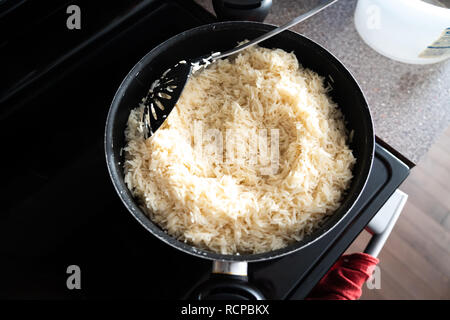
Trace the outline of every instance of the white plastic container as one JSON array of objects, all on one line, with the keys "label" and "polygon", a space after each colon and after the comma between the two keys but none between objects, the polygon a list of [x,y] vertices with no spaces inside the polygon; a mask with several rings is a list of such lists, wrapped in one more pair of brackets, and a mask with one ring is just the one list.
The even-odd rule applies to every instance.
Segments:
[{"label": "white plastic container", "polygon": [[401,62],[415,64],[427,64],[439,62],[450,58],[450,8],[435,5],[430,3],[440,3],[445,6],[449,4],[449,0],[429,0],[425,1],[419,0],[358,0],[355,15],[355,26],[362,39],[371,47],[382,55]]}]

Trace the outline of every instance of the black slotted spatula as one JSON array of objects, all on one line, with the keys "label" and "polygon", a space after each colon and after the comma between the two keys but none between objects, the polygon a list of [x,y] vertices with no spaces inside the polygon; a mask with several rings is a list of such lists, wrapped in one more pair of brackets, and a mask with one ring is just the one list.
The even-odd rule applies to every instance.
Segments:
[{"label": "black slotted spatula", "polygon": [[300,15],[289,22],[264,34],[257,38],[222,53],[218,52],[192,60],[184,60],[180,61],[163,73],[151,86],[147,95],[143,100],[145,106],[142,118],[144,133],[144,137],[147,138],[154,134],[163,123],[172,111],[181,95],[189,77],[198,70],[207,66],[217,60],[223,58],[230,56],[276,35],[307,19],[337,1],[338,0],[321,0],[317,6],[310,10]]}]

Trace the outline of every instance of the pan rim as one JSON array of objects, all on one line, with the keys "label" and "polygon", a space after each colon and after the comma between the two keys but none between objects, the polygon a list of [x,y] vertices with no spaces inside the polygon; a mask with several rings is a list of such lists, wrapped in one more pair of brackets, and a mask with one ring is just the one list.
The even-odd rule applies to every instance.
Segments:
[{"label": "pan rim", "polygon": [[125,77],[113,97],[106,121],[104,140],[105,156],[109,174],[115,189],[124,205],[137,221],[148,231],[160,240],[173,247],[183,252],[209,260],[229,262],[252,262],[265,261],[285,256],[305,248],[319,240],[340,224],[357,202],[366,186],[373,164],[375,145],[375,137],[373,120],[366,97],[355,77],[345,65],[329,51],[319,44],[305,36],[290,30],[280,33],[289,33],[296,37],[301,37],[308,42],[332,58],[348,74],[347,78],[352,81],[355,88],[360,93],[364,104],[358,107],[364,107],[368,117],[369,133],[367,142],[371,146],[370,159],[365,159],[370,163],[361,174],[365,174],[364,181],[360,185],[351,203],[339,219],[329,227],[326,220],[324,226],[317,229],[300,241],[291,244],[282,248],[261,253],[240,255],[232,254],[222,254],[202,249],[180,241],[168,234],[148,217],[139,207],[131,195],[127,194],[128,189],[123,180],[123,170],[118,170],[117,160],[114,155],[113,136],[113,119],[119,108],[121,99],[137,71],[147,62],[163,47],[175,42],[187,34],[209,29],[224,28],[236,26],[251,26],[254,30],[268,31],[276,27],[272,24],[244,21],[232,21],[230,22],[218,22],[200,26],[181,32],[158,45],[141,58]]}]

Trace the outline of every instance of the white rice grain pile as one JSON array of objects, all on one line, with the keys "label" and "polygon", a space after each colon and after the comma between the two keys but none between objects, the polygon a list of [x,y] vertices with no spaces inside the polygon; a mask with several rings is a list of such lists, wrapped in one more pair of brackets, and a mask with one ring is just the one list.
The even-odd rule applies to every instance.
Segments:
[{"label": "white rice grain pile", "polygon": [[[143,105],[131,111],[125,133],[127,142],[124,168],[126,184],[151,219],[174,237],[198,247],[224,254],[260,253],[277,249],[299,240],[319,226],[322,221],[339,207],[343,194],[350,183],[355,159],[348,145],[347,133],[341,112],[327,94],[328,90],[318,74],[299,65],[295,55],[279,49],[268,49],[255,46],[241,53],[232,60],[226,59],[218,61],[190,78],[179,101],[165,123],[151,138],[144,140],[141,125]],[[202,124],[203,133],[210,129],[218,130],[225,138],[227,130],[239,130],[242,141],[252,140],[252,131],[277,129],[279,133],[279,162],[275,174],[262,174],[260,169],[268,163],[250,163],[247,151],[241,163],[226,161],[227,145],[223,143],[224,162],[214,161],[195,151],[194,129],[196,121]]]}]

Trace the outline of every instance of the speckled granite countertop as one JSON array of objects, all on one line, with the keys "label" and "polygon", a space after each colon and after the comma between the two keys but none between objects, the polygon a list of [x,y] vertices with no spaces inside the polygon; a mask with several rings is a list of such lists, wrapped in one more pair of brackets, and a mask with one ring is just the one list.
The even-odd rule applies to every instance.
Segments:
[{"label": "speckled granite countertop", "polygon": [[[375,125],[376,134],[412,161],[417,162],[425,155],[431,145],[444,129],[450,125],[450,60],[435,64],[422,66],[399,63],[384,57],[377,53],[365,44],[359,36],[354,26],[353,15],[357,0],[342,0],[292,29],[319,43],[330,51],[348,67],[360,84],[368,100],[372,113]],[[266,23],[280,25],[290,20],[314,4],[315,0],[273,0],[273,5],[270,13],[266,19]],[[212,12],[211,0],[195,0]]]}]

